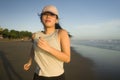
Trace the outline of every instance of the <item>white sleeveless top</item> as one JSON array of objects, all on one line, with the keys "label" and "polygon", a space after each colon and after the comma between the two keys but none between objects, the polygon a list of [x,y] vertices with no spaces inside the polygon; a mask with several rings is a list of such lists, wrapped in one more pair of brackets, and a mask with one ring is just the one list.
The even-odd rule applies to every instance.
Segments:
[{"label": "white sleeveless top", "polygon": [[63,62],[59,60],[49,53],[41,49],[37,46],[37,42],[39,38],[40,37],[44,38],[48,43],[50,46],[60,51],[61,51],[60,43],[58,41],[58,29],[56,29],[54,33],[48,35],[43,33],[44,32],[39,32],[35,33],[34,44],[34,54],[35,54],[34,58],[37,64],[36,71],[35,71],[39,76],[43,76],[48,77],[58,76],[64,73]]}]

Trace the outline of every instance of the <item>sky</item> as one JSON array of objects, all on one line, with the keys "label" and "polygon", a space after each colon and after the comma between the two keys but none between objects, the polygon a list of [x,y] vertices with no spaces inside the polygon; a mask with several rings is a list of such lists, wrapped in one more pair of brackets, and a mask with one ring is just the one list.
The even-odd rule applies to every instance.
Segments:
[{"label": "sky", "polygon": [[73,39],[79,39],[83,40],[88,39],[120,39],[120,0],[0,0],[0,27],[9,29],[10,30],[12,29],[20,31],[22,30],[25,31],[30,31],[34,33],[35,32],[43,30],[43,26],[39,18],[38,13],[40,13],[43,7],[47,5],[52,5],[56,6],[59,12],[59,22],[62,27],[63,28],[67,30],[72,36],[73,34]]}]

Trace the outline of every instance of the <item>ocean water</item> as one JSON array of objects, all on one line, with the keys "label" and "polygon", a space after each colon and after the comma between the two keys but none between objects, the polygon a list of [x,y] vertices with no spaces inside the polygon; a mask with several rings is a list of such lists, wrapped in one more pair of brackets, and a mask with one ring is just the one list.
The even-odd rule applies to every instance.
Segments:
[{"label": "ocean water", "polygon": [[120,40],[73,40],[72,43],[80,45],[84,45],[96,47],[106,49],[115,50],[120,51]]},{"label": "ocean water", "polygon": [[[120,48],[119,50],[120,46],[120,45],[119,45],[115,42],[111,43],[113,42],[111,40],[110,43],[109,43],[105,41],[99,42],[101,41],[96,42],[86,41],[81,42],[79,41],[71,41],[72,44],[70,45],[72,46],[76,49],[75,50],[85,57],[87,57],[91,59],[95,64],[93,68],[94,72],[95,71],[97,78],[97,80],[120,80]],[[115,47],[117,46],[117,48],[113,48]]]}]

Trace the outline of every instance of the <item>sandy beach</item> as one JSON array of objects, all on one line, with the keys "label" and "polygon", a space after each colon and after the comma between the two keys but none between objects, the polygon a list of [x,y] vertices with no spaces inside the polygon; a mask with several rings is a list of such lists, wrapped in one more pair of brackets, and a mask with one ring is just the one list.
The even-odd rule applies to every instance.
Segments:
[{"label": "sandy beach", "polygon": [[[26,63],[28,59],[28,57],[30,50],[32,44],[28,41],[9,41],[11,42],[5,41],[7,42],[2,41],[2,43],[0,40],[0,80],[32,80],[34,72],[35,64],[35,62],[33,62],[33,64],[30,70],[28,71],[24,71],[23,68],[24,63]],[[65,62],[65,74],[66,80],[96,80],[96,77],[94,72],[93,69],[94,64],[93,61],[80,55],[80,53],[76,52],[72,46],[71,49],[71,62],[66,64]]]}]

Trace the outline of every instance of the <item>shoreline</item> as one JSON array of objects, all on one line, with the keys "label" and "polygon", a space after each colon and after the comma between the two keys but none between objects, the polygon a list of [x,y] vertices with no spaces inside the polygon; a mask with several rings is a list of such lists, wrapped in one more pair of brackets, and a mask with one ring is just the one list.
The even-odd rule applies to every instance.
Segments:
[{"label": "shoreline", "polygon": [[73,48],[75,47],[71,47],[71,62],[67,64],[65,64],[65,69],[66,73],[65,71],[66,75],[66,80],[97,80],[96,77],[96,76],[93,70],[94,66],[94,62],[88,58],[84,57]]}]

